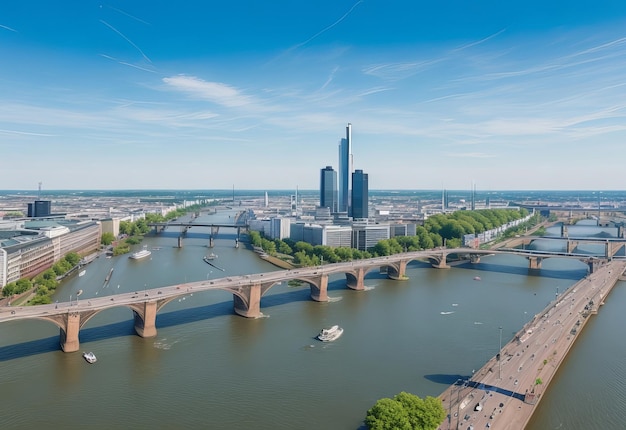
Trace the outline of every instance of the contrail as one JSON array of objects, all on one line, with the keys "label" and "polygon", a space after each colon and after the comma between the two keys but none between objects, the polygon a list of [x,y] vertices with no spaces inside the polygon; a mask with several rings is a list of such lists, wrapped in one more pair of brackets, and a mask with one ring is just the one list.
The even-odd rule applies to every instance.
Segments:
[{"label": "contrail", "polygon": [[18,31],[14,29],[4,25],[0,24],[0,28],[3,28],[10,31],[16,32]]},{"label": "contrail", "polygon": [[361,3],[365,0],[358,0],[345,14],[333,23],[320,31],[305,41],[291,48],[292,50],[300,47],[307,44],[325,32],[331,29],[338,24],[344,20],[347,16],[351,14],[354,9]]},{"label": "contrail", "polygon": [[157,71],[148,69],[143,67],[132,64],[118,59],[105,54],[98,54],[101,56],[108,59],[116,62],[119,64],[124,65],[135,68],[140,70],[149,72],[153,73],[157,73]]},{"label": "contrail", "polygon": [[114,27],[103,20],[99,20],[101,22],[122,37],[130,44],[141,53],[141,54],[149,63],[153,63],[152,62],[143,52],[143,51],[128,38]]},{"label": "contrail", "polygon": [[114,7],[110,5],[104,5],[107,7],[119,13],[129,17],[139,22],[143,23],[147,25],[149,25],[151,24],[147,22],[124,11],[120,9]]}]

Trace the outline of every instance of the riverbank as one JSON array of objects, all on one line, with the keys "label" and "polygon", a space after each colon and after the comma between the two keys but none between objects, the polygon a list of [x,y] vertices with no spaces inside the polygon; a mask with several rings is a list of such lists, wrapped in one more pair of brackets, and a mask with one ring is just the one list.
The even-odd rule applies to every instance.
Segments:
[{"label": "riverbank", "polygon": [[297,267],[287,261],[283,260],[279,258],[268,255],[269,254],[259,254],[259,257],[267,261],[280,268],[287,269],[287,270],[296,268]]}]

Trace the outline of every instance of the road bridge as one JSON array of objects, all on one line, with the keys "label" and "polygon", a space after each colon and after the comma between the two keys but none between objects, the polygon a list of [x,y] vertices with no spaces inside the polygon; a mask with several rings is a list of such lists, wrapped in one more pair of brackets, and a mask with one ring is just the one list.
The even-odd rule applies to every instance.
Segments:
[{"label": "road bridge", "polygon": [[470,377],[457,380],[439,396],[449,415],[438,430],[492,428],[500,430],[520,430],[527,425],[540,400],[564,359],[591,316],[596,313],[626,269],[626,260],[608,262],[609,263],[572,286],[564,293],[558,296],[540,313],[529,322],[477,372]]},{"label": "road bridge", "polygon": [[595,244],[604,246],[604,251],[601,256],[607,259],[612,259],[622,248],[626,247],[626,238],[618,237],[600,238],[578,237],[568,236],[566,235],[561,237],[549,236],[538,236],[536,237],[526,236],[514,239],[509,242],[509,246],[529,246],[534,240],[561,241],[566,241],[566,254],[575,254],[580,244]]},{"label": "road bridge", "polygon": [[210,228],[209,239],[209,246],[213,247],[215,238],[219,232],[220,228],[225,229],[236,229],[236,243],[239,242],[241,232],[249,230],[248,229],[247,223],[238,221],[246,217],[242,217],[243,212],[240,212],[234,216],[234,223],[197,222],[195,217],[189,221],[181,221],[159,222],[148,223],[147,225],[152,228],[157,235],[169,227],[180,227],[180,234],[178,240],[178,246],[182,248],[182,239],[191,228],[196,227],[201,227]]},{"label": "road bridge", "polygon": [[235,313],[248,318],[261,318],[261,299],[269,289],[280,283],[295,280],[309,284],[312,301],[328,302],[328,278],[332,275],[343,274],[346,278],[346,286],[354,290],[365,290],[364,280],[367,273],[374,270],[383,270],[391,280],[406,280],[406,265],[414,260],[427,261],[435,268],[449,268],[448,257],[452,255],[477,263],[483,255],[510,254],[523,256],[528,259],[530,268],[540,268],[541,259],[551,257],[574,258],[588,262],[591,273],[602,263],[602,259],[590,259],[588,255],[576,255],[525,250],[476,250],[467,248],[443,249],[410,252],[389,256],[282,271],[233,276],[217,279],[166,286],[133,292],[55,304],[20,307],[0,307],[0,322],[34,318],[49,321],[60,327],[60,343],[63,351],[71,352],[79,350],[79,330],[97,313],[116,307],[127,307],[133,311],[136,333],[143,337],[156,336],[156,314],[169,302],[192,293],[214,290],[223,290],[232,293]]}]

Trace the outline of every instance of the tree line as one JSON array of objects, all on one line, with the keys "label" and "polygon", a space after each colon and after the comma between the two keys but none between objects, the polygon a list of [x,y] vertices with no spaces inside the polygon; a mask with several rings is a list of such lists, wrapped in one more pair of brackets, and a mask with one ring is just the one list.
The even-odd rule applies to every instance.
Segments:
[{"label": "tree line", "polygon": [[17,281],[9,283],[2,288],[2,293],[4,297],[9,297],[21,294],[35,288],[35,296],[28,301],[28,304],[34,305],[39,304],[48,304],[52,302],[51,296],[55,291],[61,278],[76,267],[80,262],[81,258],[77,253],[71,252],[66,255],[50,268],[41,273],[31,280],[24,278]]},{"label": "tree line", "polygon": [[[248,232],[252,246],[261,248],[267,254],[290,260],[294,264],[302,266],[315,266],[325,263],[335,263],[375,257],[392,255],[404,252],[425,250],[443,246],[454,248],[461,246],[464,234],[479,234],[503,226],[510,222],[527,217],[528,211],[524,208],[520,209],[491,209],[472,211],[457,211],[451,214],[439,214],[429,217],[422,226],[417,226],[415,236],[398,236],[380,241],[373,247],[365,251],[358,250],[350,247],[332,247],[324,245],[314,245],[301,241],[294,241],[290,239],[279,239],[271,240],[264,237],[260,232],[254,231]],[[539,213],[528,221],[506,230],[502,236],[510,237],[539,222]]]}]

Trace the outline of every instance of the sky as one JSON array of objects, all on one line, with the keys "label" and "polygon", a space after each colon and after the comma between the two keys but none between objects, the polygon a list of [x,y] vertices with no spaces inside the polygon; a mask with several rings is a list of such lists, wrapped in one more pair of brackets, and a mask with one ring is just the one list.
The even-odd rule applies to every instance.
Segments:
[{"label": "sky", "polygon": [[354,168],[369,174],[369,189],[586,190],[625,190],[626,134],[626,1],[430,0],[285,0],[91,1],[5,0],[0,3],[0,189],[51,189],[319,189],[320,170],[328,165],[338,169],[338,144],[351,122]]}]

